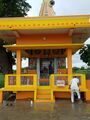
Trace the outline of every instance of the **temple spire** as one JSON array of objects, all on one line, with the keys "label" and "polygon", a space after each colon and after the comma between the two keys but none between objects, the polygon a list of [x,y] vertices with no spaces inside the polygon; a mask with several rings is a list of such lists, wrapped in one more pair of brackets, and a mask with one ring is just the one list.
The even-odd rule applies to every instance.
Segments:
[{"label": "temple spire", "polygon": [[40,11],[39,16],[54,16],[55,14],[54,10],[53,9],[53,5],[55,4],[54,0],[43,0],[43,3],[42,3]]}]

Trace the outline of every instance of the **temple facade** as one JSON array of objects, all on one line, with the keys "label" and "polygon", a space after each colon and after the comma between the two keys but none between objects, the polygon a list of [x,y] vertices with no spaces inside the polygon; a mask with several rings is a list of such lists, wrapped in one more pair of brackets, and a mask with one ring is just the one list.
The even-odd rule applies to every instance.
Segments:
[{"label": "temple facade", "polygon": [[[3,93],[6,91],[12,91],[17,94],[16,95],[16,99],[26,99],[30,98],[34,100],[34,102],[55,102],[55,98],[70,98],[70,94],[69,83],[73,76],[77,76],[80,80],[80,92],[83,92],[84,96],[87,101],[90,100],[89,95],[90,94],[89,87],[87,87],[87,83],[88,84],[86,80],[85,75],[81,74],[73,74],[72,69],[72,55],[78,51],[79,49],[83,47],[85,40],[89,37],[90,33],[90,19],[88,15],[72,16],[55,16],[54,17],[55,13],[53,9],[53,5],[56,3],[52,0],[43,0],[42,7],[41,5],[40,15],[39,17],[21,18],[12,18],[0,19],[0,28],[4,41],[9,44],[4,46],[6,49],[16,53],[16,74],[6,74],[5,77],[5,85],[3,89],[0,89],[0,100],[2,103],[3,99]],[[28,68],[24,71],[22,71],[22,58],[28,58]],[[67,57],[67,62],[66,60]]]}]

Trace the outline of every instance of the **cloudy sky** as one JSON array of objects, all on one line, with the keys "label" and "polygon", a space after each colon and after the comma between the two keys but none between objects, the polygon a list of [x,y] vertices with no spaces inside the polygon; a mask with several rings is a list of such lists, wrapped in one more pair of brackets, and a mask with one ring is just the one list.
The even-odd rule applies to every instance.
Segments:
[{"label": "cloudy sky", "polygon": [[[77,15],[86,14],[90,14],[90,0],[55,0],[55,3],[54,10],[57,16],[68,15]],[[28,16],[38,16],[39,14],[41,4],[43,0],[27,0],[28,4],[29,2],[32,7],[32,9],[28,12]],[[87,65],[81,61],[79,56],[77,52],[73,57],[73,66],[78,66],[76,67],[85,66]],[[89,39],[84,43],[86,43],[90,44],[90,39]],[[26,63],[26,61],[23,61],[23,65],[27,64]],[[78,61],[77,63],[75,62]]]},{"label": "cloudy sky", "polygon": [[[56,13],[56,15],[65,15],[80,14],[90,14],[90,0],[55,0],[55,4],[54,9]],[[27,2],[31,4],[32,8],[29,13],[29,16],[38,16],[39,14],[41,4],[43,0],[27,0]]]}]

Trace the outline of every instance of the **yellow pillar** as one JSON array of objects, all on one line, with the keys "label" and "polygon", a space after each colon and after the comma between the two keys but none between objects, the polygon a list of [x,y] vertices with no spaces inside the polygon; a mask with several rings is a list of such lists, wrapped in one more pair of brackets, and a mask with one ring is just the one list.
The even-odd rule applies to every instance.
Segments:
[{"label": "yellow pillar", "polygon": [[68,71],[68,81],[70,82],[72,75],[72,49],[68,48],[67,51],[67,59]]},{"label": "yellow pillar", "polygon": [[16,84],[19,85],[20,85],[20,80],[21,68],[21,50],[19,48],[16,52],[17,60],[16,64],[17,70],[16,72],[17,76],[17,80]]},{"label": "yellow pillar", "polygon": [[68,48],[67,51],[67,58],[68,70],[68,74],[72,74],[72,49]]}]

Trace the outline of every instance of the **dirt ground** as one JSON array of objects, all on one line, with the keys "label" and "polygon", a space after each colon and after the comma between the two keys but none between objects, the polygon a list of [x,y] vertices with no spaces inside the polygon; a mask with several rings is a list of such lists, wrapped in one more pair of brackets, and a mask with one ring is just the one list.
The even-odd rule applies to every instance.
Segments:
[{"label": "dirt ground", "polygon": [[55,103],[53,104],[47,103],[43,103],[33,104],[32,105],[30,101],[19,101],[15,103],[11,106],[6,106],[5,103],[6,105],[5,101],[3,105],[0,104],[0,120],[90,120],[90,103],[76,103],[72,104],[69,100],[59,100]]}]

